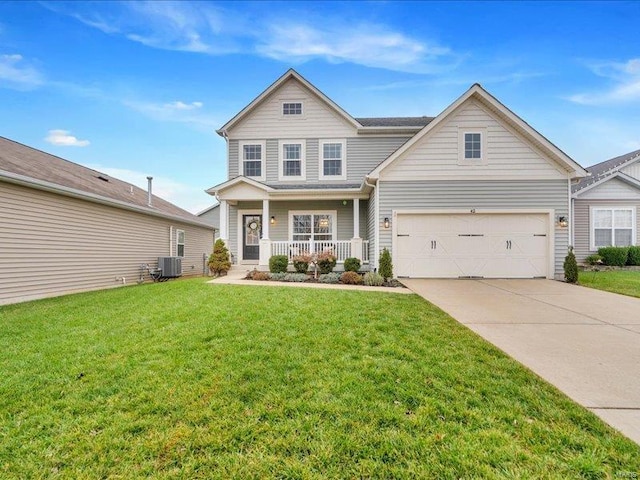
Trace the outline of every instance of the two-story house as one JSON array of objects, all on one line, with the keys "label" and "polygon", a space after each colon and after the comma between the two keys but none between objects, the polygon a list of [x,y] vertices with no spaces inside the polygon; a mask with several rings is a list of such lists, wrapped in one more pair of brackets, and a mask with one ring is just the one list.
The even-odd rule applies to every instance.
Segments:
[{"label": "two-story house", "polygon": [[341,263],[347,257],[359,257],[367,269],[376,269],[382,248],[391,250],[395,275],[410,277],[505,277],[509,278],[560,277],[570,235],[570,182],[587,174],[579,165],[476,83],[436,117],[354,118],[295,71],[288,71],[217,131],[228,144],[228,181],[206,190],[220,201],[220,237],[227,241],[235,264],[266,268],[271,255],[282,254],[292,256],[301,251],[333,250]]}]

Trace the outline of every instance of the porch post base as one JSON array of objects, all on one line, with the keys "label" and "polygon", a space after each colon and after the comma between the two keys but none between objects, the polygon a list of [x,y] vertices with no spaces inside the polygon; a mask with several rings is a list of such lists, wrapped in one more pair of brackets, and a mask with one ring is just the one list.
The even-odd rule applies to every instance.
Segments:
[{"label": "porch post base", "polygon": [[362,261],[363,242],[362,238],[356,237],[355,237],[351,239],[351,257],[353,257],[357,258]]},{"label": "porch post base", "polygon": [[259,266],[264,267],[264,266],[268,267],[269,263],[269,259],[271,256],[271,241],[268,239],[260,239],[259,248]]}]

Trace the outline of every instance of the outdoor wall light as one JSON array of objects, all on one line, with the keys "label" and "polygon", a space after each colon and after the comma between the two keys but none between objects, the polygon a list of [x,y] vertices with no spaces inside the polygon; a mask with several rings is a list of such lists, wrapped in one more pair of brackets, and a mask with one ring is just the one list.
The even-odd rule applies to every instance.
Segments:
[{"label": "outdoor wall light", "polygon": [[273,225],[275,224],[276,220],[275,216],[272,215],[270,218],[270,224]]},{"label": "outdoor wall light", "polygon": [[389,228],[390,224],[390,221],[388,217],[385,217],[384,220],[383,224],[385,229]]},{"label": "outdoor wall light", "polygon": [[559,216],[558,219],[558,225],[561,227],[568,227],[569,222],[566,216]]}]

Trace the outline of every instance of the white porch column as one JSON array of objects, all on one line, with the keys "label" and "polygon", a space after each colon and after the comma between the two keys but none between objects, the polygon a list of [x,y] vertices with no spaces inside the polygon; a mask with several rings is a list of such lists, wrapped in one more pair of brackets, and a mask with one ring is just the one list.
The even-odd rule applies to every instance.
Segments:
[{"label": "white porch column", "polygon": [[271,253],[271,242],[269,238],[270,217],[269,206],[269,199],[263,200],[262,219],[262,236],[260,240],[259,255],[259,266],[268,266]]},{"label": "white porch column", "polygon": [[362,261],[362,248],[363,242],[360,236],[360,220],[359,203],[359,199],[355,198],[353,201],[353,237],[351,240],[351,257],[355,257]]},{"label": "white porch column", "polygon": [[219,218],[220,226],[219,224],[220,232],[220,238],[228,245],[229,234],[228,229],[228,204],[226,200],[220,200],[220,220]]}]

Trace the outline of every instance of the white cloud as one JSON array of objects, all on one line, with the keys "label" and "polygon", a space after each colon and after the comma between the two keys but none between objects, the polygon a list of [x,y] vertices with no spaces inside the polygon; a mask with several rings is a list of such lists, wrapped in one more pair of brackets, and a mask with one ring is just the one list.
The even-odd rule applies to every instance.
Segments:
[{"label": "white cloud", "polygon": [[167,121],[183,123],[205,128],[209,130],[217,128],[220,124],[220,120],[200,111],[204,104],[198,101],[189,103],[178,101],[167,103],[157,103],[132,99],[126,99],[121,102],[126,106],[156,121]]},{"label": "white cloud", "polygon": [[147,176],[150,175],[154,176],[152,190],[153,194],[164,199],[194,214],[203,210],[215,203],[215,199],[204,192],[204,188],[200,189],[186,184],[181,183],[169,178],[132,170],[106,167],[94,164],[89,164],[85,166],[132,184],[146,191],[148,183]]},{"label": "white cloud", "polygon": [[76,137],[70,134],[68,130],[55,129],[53,130],[49,130],[47,138],[45,136],[45,141],[57,146],[69,146],[84,147],[89,145],[91,143],[87,140],[80,140]]},{"label": "white cloud", "polygon": [[192,110],[202,108],[203,104],[202,102],[193,102],[189,104],[185,103],[181,101],[175,101],[170,103],[164,104],[164,107],[168,109],[181,110]]},{"label": "white cloud", "polygon": [[43,76],[38,70],[23,59],[22,55],[16,54],[4,54],[0,56],[0,82],[4,83],[7,87],[23,90],[37,87],[44,82]]},{"label": "white cloud", "polygon": [[610,62],[598,63],[590,65],[590,69],[598,76],[608,79],[610,84],[607,89],[591,92],[586,92],[570,95],[567,99],[575,103],[586,105],[606,105],[627,103],[640,101],[640,58],[633,58],[624,63],[616,62]]}]

